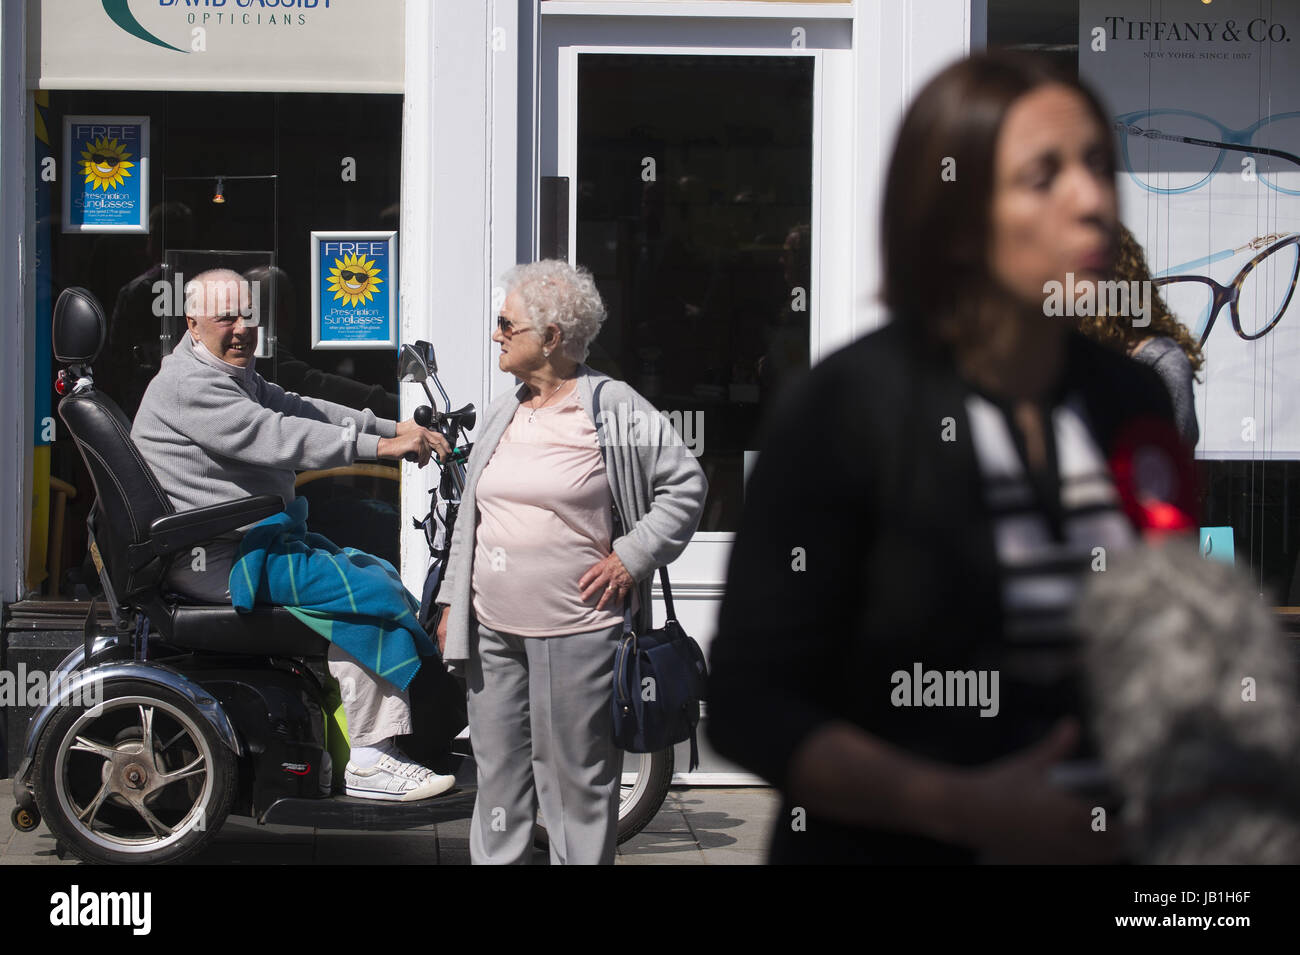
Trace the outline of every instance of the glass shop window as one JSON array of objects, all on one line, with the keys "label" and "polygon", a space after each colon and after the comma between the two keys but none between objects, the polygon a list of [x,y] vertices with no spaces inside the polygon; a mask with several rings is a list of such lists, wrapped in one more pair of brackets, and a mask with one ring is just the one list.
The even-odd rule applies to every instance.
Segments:
[{"label": "glass shop window", "polygon": [[[109,320],[107,343],[94,366],[96,385],[132,417],[150,380],[184,331],[184,283],[206,268],[232,268],[257,286],[260,331],[255,370],[290,391],[398,418],[395,347],[313,348],[311,232],[395,232],[399,231],[401,95],[53,91],[37,93],[37,169],[46,154],[62,162],[66,117],[148,117],[148,158],[122,156],[113,136],[95,137],[56,182],[38,182],[37,323],[48,322],[54,300],[66,286],[85,286],[99,299]],[[39,563],[40,539],[45,541],[43,566],[29,567],[29,582],[45,597],[84,598],[95,592],[98,582],[86,553],[86,518],[94,499],[93,487],[70,436],[63,435],[52,394],[48,413],[57,422],[49,456],[49,502],[44,521],[33,520],[33,564]],[[398,562],[398,470],[389,475],[310,475],[297,492],[309,498],[311,530]],[[147,232],[65,231],[65,224],[91,216],[79,201],[64,209],[62,176],[74,175],[72,195],[97,169],[147,179]],[[38,375],[58,373],[47,345]],[[328,271],[334,262],[322,259],[318,268]]]},{"label": "glass shop window", "polygon": [[[1295,82],[1300,11],[1294,4],[1241,2],[1136,4],[1122,0],[988,0],[988,45],[1044,52],[1076,72],[1098,93],[1115,129],[1121,219],[1141,245],[1148,269],[1149,277],[1173,317],[1187,332],[1178,342],[1203,360],[1195,384],[1202,552],[1248,568],[1261,593],[1281,607],[1300,608],[1300,363],[1300,293],[1300,99]],[[1095,51],[1099,28],[1108,48]]]},{"label": "glass shop window", "polygon": [[577,261],[592,270],[610,314],[588,357],[591,366],[628,381],[660,409],[698,456],[710,484],[700,532],[734,532],[743,502],[744,468],[762,417],[779,391],[808,369],[812,295],[813,98],[814,62],[810,57],[582,53],[578,69]]}]

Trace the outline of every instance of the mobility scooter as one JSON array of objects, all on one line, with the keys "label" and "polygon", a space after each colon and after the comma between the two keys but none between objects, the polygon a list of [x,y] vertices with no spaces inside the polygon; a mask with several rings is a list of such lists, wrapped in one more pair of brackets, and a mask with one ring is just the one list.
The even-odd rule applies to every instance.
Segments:
[{"label": "mobility scooter", "polygon": [[[87,523],[89,548],[112,622],[101,623],[93,599],[85,616],[85,641],[60,664],[56,694],[31,719],[15,779],[14,827],[30,832],[44,820],[63,849],[89,862],[142,864],[178,861],[201,850],[232,812],[259,822],[347,829],[397,830],[469,817],[474,801],[472,743],[464,729],[465,687],[435,660],[426,661],[411,688],[415,734],[402,744],[438,772],[457,775],[458,789],[418,802],[377,802],[339,794],[342,770],[330,757],[330,688],[324,661],[328,643],[281,606],[266,606],[241,614],[230,605],[198,604],[168,592],[164,580],[173,559],[188,559],[193,546],[284,510],[279,496],[261,495],[178,513],[132,442],[129,421],[111,399],[95,389],[91,368],[104,344],[107,322],[98,300],[82,288],[63,291],[53,311],[54,356],[61,365],[59,414],[89,471],[97,496]],[[474,426],[473,405],[453,411],[439,381],[433,347],[421,342],[402,348],[398,377],[421,384],[431,405],[417,410],[416,421],[442,432],[456,452],[443,468],[423,527],[431,554],[420,619],[430,628],[470,446],[458,444],[461,430]],[[673,773],[673,751],[625,756],[618,839],[624,842],[647,824],[662,805]],[[440,413],[427,386],[432,379],[447,408]],[[536,840],[545,845],[545,830],[537,825]]]}]

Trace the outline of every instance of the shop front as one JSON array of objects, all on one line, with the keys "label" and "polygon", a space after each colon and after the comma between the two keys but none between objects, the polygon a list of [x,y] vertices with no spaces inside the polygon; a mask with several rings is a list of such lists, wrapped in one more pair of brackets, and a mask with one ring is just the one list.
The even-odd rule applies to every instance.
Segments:
[{"label": "shop front", "polygon": [[[611,314],[589,358],[593,366],[627,380],[663,410],[707,472],[711,491],[697,536],[672,569],[680,618],[707,650],[760,418],[782,386],[826,353],[882,321],[873,299],[876,184],[891,121],[926,74],[969,47],[967,4],[713,3],[399,3],[300,2],[95,4],[37,0],[5,10],[4,41],[25,66],[4,76],[6,175],[25,186],[9,192],[4,220],[25,254],[5,293],[6,401],[5,544],[6,662],[55,663],[77,639],[96,581],[84,531],[94,492],[55,412],[49,310],[62,288],[85,286],[102,302],[110,327],[95,382],[130,414],[182,330],[185,279],[211,267],[232,268],[258,289],[258,372],[285,388],[405,419],[423,395],[396,382],[396,343],[425,339],[435,344],[451,400],[484,406],[514,383],[497,370],[487,324],[503,293],[494,282],[513,263],[562,256],[592,269]],[[302,483],[314,531],[391,559],[418,594],[427,562],[426,542],[409,520],[426,512],[432,475],[396,461],[361,473],[328,475]],[[358,243],[383,255],[388,297],[341,324],[331,306],[331,258],[348,267]],[[694,782],[749,782],[706,749]]]},{"label": "shop front", "polygon": [[[400,403],[395,377],[396,291],[386,321],[394,329],[348,338],[328,323],[313,323],[313,233],[360,237],[399,231],[404,15],[402,3],[372,4],[359,22],[339,3],[192,5],[181,4],[32,2],[6,5],[5,37],[23,36],[19,87],[4,86],[6,105],[21,94],[18,122],[6,121],[4,138],[24,141],[13,192],[31,199],[16,230],[24,273],[5,287],[7,370],[24,386],[7,400],[4,418],[20,426],[19,447],[7,446],[4,499],[18,531],[6,588],[5,667],[34,673],[53,669],[101,588],[87,540],[87,518],[96,498],[86,467],[58,415],[50,334],[52,306],[62,289],[79,285],[94,294],[107,318],[106,343],[94,367],[95,384],[131,419],[150,381],[183,333],[187,281],[209,268],[233,269],[253,292],[243,308],[259,322],[256,370],[285,389],[397,417]],[[332,474],[300,485],[324,531],[396,562],[400,534],[396,466],[365,474]],[[12,771],[26,708],[11,705],[3,732]],[[322,326],[331,348],[318,348]]]},{"label": "shop front", "polygon": [[[129,414],[183,328],[184,280],[210,267],[232,268],[258,287],[258,372],[288,389],[407,419],[424,394],[396,380],[396,344],[423,339],[434,343],[451,401],[485,406],[515,383],[498,370],[488,322],[502,302],[498,277],[515,262],[561,257],[591,269],[610,311],[589,363],[630,383],[662,410],[708,474],[710,490],[699,532],[671,570],[679,617],[707,651],[760,422],[782,387],[830,352],[886,320],[877,300],[880,184],[898,116],[930,74],[981,45],[1038,49],[1069,63],[1098,88],[1118,124],[1124,222],[1145,250],[1151,278],[1203,353],[1196,393],[1204,550],[1248,568],[1276,605],[1300,605],[1296,369],[1297,89],[1288,43],[1300,30],[1292,5],[1264,0],[1215,0],[1141,18],[1111,0],[889,0],[821,3],[763,2],[233,0],[218,2],[30,0],[0,8],[4,260],[0,272],[4,372],[0,374],[0,594],[7,624],[0,665],[60,658],[79,633],[95,583],[84,530],[94,491],[56,413],[49,331],[52,301],[64,287],[85,286],[102,302],[110,327],[95,379]],[[426,513],[433,472],[397,463],[305,481],[313,530],[392,560],[419,594],[429,551],[410,519]],[[338,274],[363,264],[385,294],[337,306]],[[706,749],[694,783],[752,782]],[[815,493],[819,462],[810,448],[807,485],[790,493]],[[9,710],[5,747],[12,750],[16,716]]]}]

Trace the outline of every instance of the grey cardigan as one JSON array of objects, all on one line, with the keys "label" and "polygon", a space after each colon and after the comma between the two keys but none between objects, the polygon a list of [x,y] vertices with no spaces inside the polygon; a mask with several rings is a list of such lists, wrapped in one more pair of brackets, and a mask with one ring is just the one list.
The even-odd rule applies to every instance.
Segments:
[{"label": "grey cardigan", "polygon": [[[160,371],[149,384],[133,421],[131,437],[178,512],[259,494],[275,494],[287,504],[294,499],[295,469],[338,467],[376,457],[380,437],[395,437],[397,422],[328,401],[294,394],[266,380],[251,367],[236,368],[195,348],[190,332],[184,332],[172,353],[162,359]],[[243,528],[206,543],[203,570],[194,570],[188,557],[174,562],[166,580],[175,591],[209,602],[227,602],[228,573],[236,558]]]},{"label": "grey cardigan", "polygon": [[1199,428],[1196,416],[1192,367],[1181,346],[1170,337],[1160,336],[1148,340],[1132,357],[1156,371],[1169,391],[1174,410],[1177,427],[1184,440],[1194,447],[1198,442]]},{"label": "grey cardigan", "polygon": [[[646,416],[642,421],[663,421],[654,406],[626,383],[611,378],[582,364],[578,366],[577,398],[601,431],[607,478],[625,533],[611,543],[614,551],[638,585],[639,609],[633,624],[639,632],[651,626],[651,580],[656,569],[672,562],[686,547],[700,522],[708,485],[700,465],[671,426],[638,429],[625,423],[637,421],[636,412]],[[468,661],[471,629],[475,624],[472,603],[473,564],[478,518],[476,498],[477,482],[521,403],[530,396],[524,384],[493,401],[484,416],[471,456],[444,579],[437,602],[450,607],[444,658],[450,669],[459,670]],[[595,389],[603,380],[609,383],[601,390],[599,415],[592,413]]]}]

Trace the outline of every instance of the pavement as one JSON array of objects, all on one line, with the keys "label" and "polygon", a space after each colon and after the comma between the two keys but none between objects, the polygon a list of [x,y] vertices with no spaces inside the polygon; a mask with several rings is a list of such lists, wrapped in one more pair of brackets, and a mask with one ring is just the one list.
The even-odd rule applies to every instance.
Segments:
[{"label": "pavement", "polygon": [[[275,825],[263,826],[245,817],[230,817],[211,844],[189,862],[201,865],[260,865],[469,864],[469,818],[396,832],[368,832]],[[618,848],[616,865],[674,864],[705,865],[763,864],[766,856],[772,820],[780,807],[779,794],[768,788],[673,787],[655,819],[642,832]],[[14,830],[10,816],[14,805],[10,779],[0,780],[0,865],[80,865],[71,855],[59,860],[54,839],[43,824],[30,834]],[[538,851],[533,862],[546,865],[548,856]]]}]

